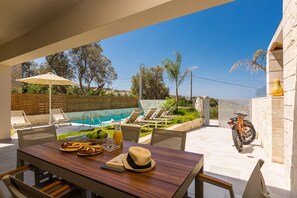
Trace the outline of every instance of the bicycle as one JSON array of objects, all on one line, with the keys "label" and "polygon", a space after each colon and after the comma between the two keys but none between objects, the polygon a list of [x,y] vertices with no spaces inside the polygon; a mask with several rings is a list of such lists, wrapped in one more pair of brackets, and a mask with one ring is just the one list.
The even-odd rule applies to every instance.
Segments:
[{"label": "bicycle", "polygon": [[256,136],[256,132],[254,127],[252,123],[248,120],[243,119],[247,116],[249,115],[240,113],[235,113],[233,114],[238,115],[234,118],[230,118],[231,122],[230,120],[228,123],[232,129],[232,136],[234,144],[239,153],[240,152],[243,150],[243,145],[247,145],[253,142]]}]

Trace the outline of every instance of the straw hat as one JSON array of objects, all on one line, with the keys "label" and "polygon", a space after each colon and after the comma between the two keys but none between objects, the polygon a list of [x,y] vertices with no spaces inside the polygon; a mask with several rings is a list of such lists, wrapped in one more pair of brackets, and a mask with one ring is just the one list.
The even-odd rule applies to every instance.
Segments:
[{"label": "straw hat", "polygon": [[147,172],[151,170],[155,167],[156,162],[151,158],[151,154],[150,151],[144,148],[140,147],[130,147],[128,151],[128,153],[123,156],[123,163],[125,168],[136,172]]}]

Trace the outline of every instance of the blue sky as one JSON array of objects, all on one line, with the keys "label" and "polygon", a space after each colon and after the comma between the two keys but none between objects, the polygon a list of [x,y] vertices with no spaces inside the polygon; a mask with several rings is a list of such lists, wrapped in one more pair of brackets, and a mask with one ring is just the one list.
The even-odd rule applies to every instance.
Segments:
[{"label": "blue sky", "polygon": [[[282,13],[282,0],[239,0],[234,2],[168,21],[100,41],[104,51],[103,53],[110,59],[118,74],[118,80],[115,81],[112,87],[118,89],[130,90],[131,82],[130,78],[138,72],[140,63],[142,63],[148,66],[154,66],[160,64],[164,58],[176,59],[172,51],[179,51],[182,55],[182,69],[193,66],[199,66],[199,68],[193,71],[193,75],[238,84],[255,87],[263,87],[265,84],[265,76],[263,72],[255,73],[252,74],[246,71],[236,71],[229,74],[229,69],[237,60],[250,58],[255,51],[260,48],[267,49],[273,35],[281,19]],[[255,97],[255,89],[246,88],[234,86],[193,78],[193,96],[206,95],[217,98],[248,98]],[[180,87],[179,91],[181,95],[190,96],[190,81],[188,77]],[[175,89],[173,83],[169,81],[165,77],[165,83],[170,89],[170,93],[173,94]]]}]

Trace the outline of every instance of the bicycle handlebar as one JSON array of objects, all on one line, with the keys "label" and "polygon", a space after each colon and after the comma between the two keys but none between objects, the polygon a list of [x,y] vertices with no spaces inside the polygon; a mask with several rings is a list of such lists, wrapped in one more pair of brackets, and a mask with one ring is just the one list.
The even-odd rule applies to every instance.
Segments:
[{"label": "bicycle handlebar", "polygon": [[245,117],[249,115],[248,114],[238,113],[233,113],[236,115]]}]

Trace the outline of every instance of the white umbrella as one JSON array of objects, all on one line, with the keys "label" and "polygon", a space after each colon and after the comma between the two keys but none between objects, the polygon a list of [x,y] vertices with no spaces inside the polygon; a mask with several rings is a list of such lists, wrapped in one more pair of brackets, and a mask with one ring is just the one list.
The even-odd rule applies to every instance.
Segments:
[{"label": "white umbrella", "polygon": [[[58,76],[50,72],[49,73],[35,76],[26,78],[18,79],[16,80],[18,81],[33,84],[40,84],[49,85],[49,115],[51,110],[51,89],[52,85],[75,85],[75,83],[69,80]],[[49,122],[51,125],[51,116],[50,114],[49,116]]]}]

